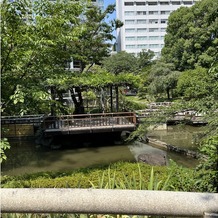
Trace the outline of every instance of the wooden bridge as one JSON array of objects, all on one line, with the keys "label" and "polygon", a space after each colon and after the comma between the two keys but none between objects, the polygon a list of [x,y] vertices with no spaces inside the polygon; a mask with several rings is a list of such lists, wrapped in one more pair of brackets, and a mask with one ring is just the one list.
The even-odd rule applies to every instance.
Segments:
[{"label": "wooden bridge", "polygon": [[110,132],[135,131],[137,124],[136,115],[132,112],[119,112],[117,113],[107,113],[91,114],[69,115],[53,116],[37,115],[21,116],[23,117],[16,116],[6,117],[2,117],[1,122],[1,126],[2,130],[5,129],[8,131],[2,131],[2,137],[15,137],[30,136],[34,136],[37,129],[42,128],[45,136],[75,134]]},{"label": "wooden bridge", "polygon": [[135,113],[128,112],[120,113],[108,113],[90,114],[70,115],[66,115],[55,117],[48,117],[43,120],[43,125],[44,133],[47,137],[49,135],[70,134],[94,133],[109,132],[135,131],[137,123],[136,122],[136,117]]}]

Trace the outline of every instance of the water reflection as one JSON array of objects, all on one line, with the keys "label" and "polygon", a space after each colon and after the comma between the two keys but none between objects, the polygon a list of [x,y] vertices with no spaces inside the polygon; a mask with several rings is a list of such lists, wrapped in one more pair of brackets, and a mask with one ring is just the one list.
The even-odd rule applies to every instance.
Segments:
[{"label": "water reflection", "polygon": [[[11,149],[7,153],[8,160],[2,164],[2,175],[19,175],[29,173],[43,172],[50,171],[69,171],[75,169],[94,166],[113,163],[119,161],[124,161],[135,162],[137,155],[141,153],[146,153],[147,150],[149,152],[154,149],[150,146],[142,143],[134,143],[130,145],[118,145],[96,146],[90,146],[79,148],[69,148],[69,147],[62,149],[54,150],[37,147],[34,142],[28,141],[20,141],[16,142],[11,142]],[[193,167],[197,164],[197,160],[181,155],[167,152],[168,158],[172,159],[178,163],[188,167]]]},{"label": "water reflection", "polygon": [[79,148],[71,148],[69,147],[56,150],[46,149],[47,148],[36,147],[35,143],[30,141],[22,141],[16,142],[12,141],[11,144],[11,149],[7,153],[8,158],[6,162],[2,164],[2,173],[9,175],[18,175],[27,173],[31,173],[47,171],[66,171],[78,168],[96,166],[94,165],[108,164],[122,160],[125,161],[135,161],[134,157],[126,145],[96,146],[90,146]]},{"label": "water reflection", "polygon": [[166,130],[153,130],[148,133],[148,136],[153,138],[158,139],[169,144],[182,148],[188,149],[191,150],[198,150],[199,145],[198,143],[198,139],[200,135],[204,132],[204,128],[206,127],[196,127],[185,125],[178,125],[174,126],[168,126]]},{"label": "water reflection", "polygon": [[[34,141],[28,141],[18,140],[16,141],[10,141],[11,149],[6,152],[8,158],[7,161],[2,164],[2,174],[13,175],[19,175],[27,173],[43,172],[48,171],[66,171],[79,168],[90,167],[103,164],[108,164],[120,161],[126,161],[135,162],[138,154],[149,152],[152,150],[151,146],[140,143],[134,143],[130,145],[123,144],[117,145],[110,143],[106,143],[96,144],[91,146],[88,143],[82,146],[75,147],[75,145],[70,144],[66,147],[55,150],[37,147]],[[203,131],[203,127],[179,126],[172,126],[165,130],[155,130],[150,132],[149,136],[159,139],[167,143],[180,147],[196,150],[198,149],[198,145],[193,140],[195,136]],[[190,157],[183,156],[183,155],[171,152],[167,152],[168,159],[171,159],[187,167],[194,167],[198,164],[197,160]]]}]

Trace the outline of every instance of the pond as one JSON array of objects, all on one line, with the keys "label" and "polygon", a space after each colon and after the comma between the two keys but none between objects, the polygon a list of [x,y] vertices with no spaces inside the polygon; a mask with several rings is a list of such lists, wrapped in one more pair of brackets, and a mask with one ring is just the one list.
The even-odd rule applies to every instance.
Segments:
[{"label": "pond", "polygon": [[168,144],[173,145],[178,147],[195,151],[198,150],[198,138],[204,131],[205,127],[203,126],[199,126],[179,125],[174,125],[172,126],[167,126],[167,129],[161,130],[150,130],[148,133],[148,137],[158,139],[161,141],[165,142]]},{"label": "pond", "polygon": [[[83,168],[112,163],[119,161],[123,161],[136,162],[136,156],[141,153],[145,153],[152,148],[150,145],[134,142],[131,144],[112,144],[92,145],[88,144],[78,147],[73,147],[69,146],[60,148],[54,150],[37,146],[34,141],[14,140],[10,142],[12,148],[6,152],[8,158],[7,161],[2,164],[2,175],[19,175],[28,173],[32,173],[50,171],[69,171],[74,169]],[[193,132],[201,132],[202,129],[195,128],[188,138],[186,135],[179,134],[178,140],[174,139],[174,135],[182,130],[174,126],[169,130],[160,132],[160,131],[149,133],[151,137],[159,137],[165,141],[165,138],[171,142],[178,141],[177,145],[185,145],[189,142],[190,146],[189,148],[197,149],[197,145],[193,145],[190,138]],[[187,167],[194,167],[198,162],[197,160],[183,155],[171,152],[167,152],[167,156],[174,161]],[[167,137],[168,132],[173,137]]]}]

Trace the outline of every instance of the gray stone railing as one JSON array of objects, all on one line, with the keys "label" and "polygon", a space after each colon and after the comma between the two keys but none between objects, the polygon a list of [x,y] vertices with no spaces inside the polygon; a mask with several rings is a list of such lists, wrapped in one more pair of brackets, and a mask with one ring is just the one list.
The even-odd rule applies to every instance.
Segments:
[{"label": "gray stone railing", "polygon": [[5,188],[1,190],[1,213],[68,213],[101,214],[150,215],[182,216],[191,217],[201,216],[204,217],[218,217],[218,194],[212,193],[175,192],[165,191],[130,190],[91,189],[50,189],[46,188],[26,189],[17,189]]}]

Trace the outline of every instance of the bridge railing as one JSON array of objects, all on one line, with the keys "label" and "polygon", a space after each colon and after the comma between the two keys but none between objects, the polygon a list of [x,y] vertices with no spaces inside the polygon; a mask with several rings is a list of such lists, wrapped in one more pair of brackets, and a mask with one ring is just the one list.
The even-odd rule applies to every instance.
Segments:
[{"label": "bridge railing", "polygon": [[121,112],[117,113],[108,113],[90,114],[70,115],[53,116],[46,117],[43,122],[44,128],[45,129],[58,129],[65,128],[94,127],[110,126],[119,125],[127,125],[132,124],[136,125],[136,117],[135,113],[129,112]]},{"label": "bridge railing", "polygon": [[101,189],[72,189],[68,188],[64,189],[35,188],[37,189],[20,188],[16,189],[6,188],[0,190],[1,196],[1,213],[72,213],[95,214],[112,214],[135,215],[150,215],[194,217],[218,217],[218,193],[204,193],[182,192],[160,191],[135,190]]}]

